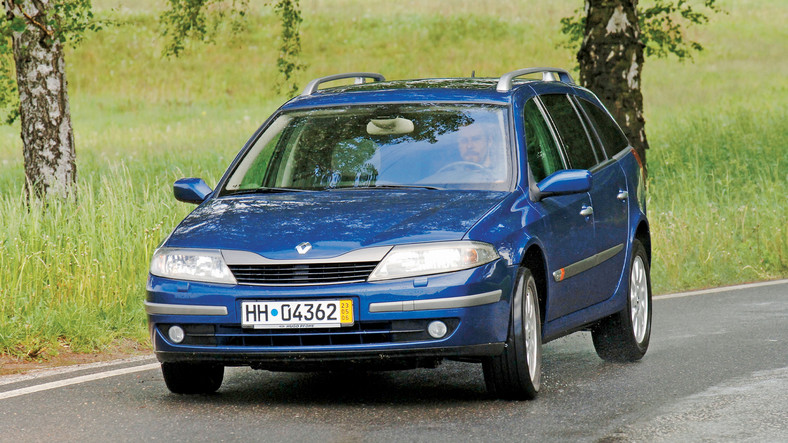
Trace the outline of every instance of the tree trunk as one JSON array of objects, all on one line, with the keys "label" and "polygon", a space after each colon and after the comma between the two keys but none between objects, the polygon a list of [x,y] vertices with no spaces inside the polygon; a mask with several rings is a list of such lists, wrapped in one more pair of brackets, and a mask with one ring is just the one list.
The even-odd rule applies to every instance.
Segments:
[{"label": "tree trunk", "polygon": [[13,48],[20,101],[21,130],[26,180],[26,190],[29,197],[35,196],[42,197],[56,196],[64,198],[72,194],[76,178],[75,151],[65,73],[65,62],[62,42],[52,38],[52,31],[46,28],[46,15],[52,4],[47,0],[6,0],[4,4],[7,14],[12,14],[24,20],[26,24],[24,31],[13,33]]},{"label": "tree trunk", "polygon": [[577,56],[580,67],[580,81],[583,86],[595,92],[622,127],[629,140],[640,156],[645,167],[647,143],[644,126],[643,103],[640,87],[641,83],[641,75],[644,59],[637,14],[637,0],[585,0],[586,17],[584,38]]}]

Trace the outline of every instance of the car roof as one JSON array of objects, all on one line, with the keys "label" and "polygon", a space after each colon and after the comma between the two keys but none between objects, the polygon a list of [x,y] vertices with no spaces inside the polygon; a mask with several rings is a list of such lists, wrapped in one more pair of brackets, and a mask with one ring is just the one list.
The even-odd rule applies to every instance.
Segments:
[{"label": "car roof", "polygon": [[[500,105],[507,105],[520,90],[526,88],[528,94],[533,95],[533,89],[526,86],[530,84],[551,83],[567,86],[575,86],[571,76],[564,70],[556,68],[527,68],[510,72],[498,78],[440,78],[386,81],[382,75],[373,73],[354,73],[340,74],[319,78],[311,81],[302,94],[286,103],[281,109],[285,110],[320,107],[385,103],[428,103],[433,102],[470,103]],[[318,89],[321,84],[337,80],[354,78],[358,84]],[[543,73],[542,80],[520,77],[524,74]],[[366,82],[366,78],[377,81]]]}]

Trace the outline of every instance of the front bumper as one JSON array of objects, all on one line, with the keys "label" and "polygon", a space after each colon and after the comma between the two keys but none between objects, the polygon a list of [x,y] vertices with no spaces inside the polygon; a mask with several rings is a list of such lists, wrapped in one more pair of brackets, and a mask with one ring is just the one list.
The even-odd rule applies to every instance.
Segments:
[{"label": "front bumper", "polygon": [[[188,361],[210,361],[228,365],[246,365],[264,367],[310,368],[328,363],[385,363],[402,362],[409,367],[427,366],[431,360],[446,358],[477,359],[501,353],[507,337],[509,321],[509,300],[516,271],[499,260],[478,268],[434,276],[370,283],[282,287],[210,284],[178,281],[149,276],[146,306],[154,349],[161,362]],[[353,328],[260,330],[241,328],[241,302],[247,300],[312,300],[339,297],[353,299],[354,323]],[[449,326],[449,332],[438,340],[426,334],[426,324],[439,319]],[[187,331],[187,339],[176,345],[165,332],[170,325],[178,325]]]}]

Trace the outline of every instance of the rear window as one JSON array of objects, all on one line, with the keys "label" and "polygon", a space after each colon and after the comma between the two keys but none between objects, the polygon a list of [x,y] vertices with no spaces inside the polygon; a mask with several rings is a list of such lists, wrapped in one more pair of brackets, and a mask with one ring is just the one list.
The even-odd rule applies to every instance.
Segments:
[{"label": "rear window", "polygon": [[586,100],[578,98],[578,101],[589,118],[592,121],[603,144],[604,149],[608,157],[612,157],[619,152],[629,146],[629,142],[612,117],[604,110]]}]

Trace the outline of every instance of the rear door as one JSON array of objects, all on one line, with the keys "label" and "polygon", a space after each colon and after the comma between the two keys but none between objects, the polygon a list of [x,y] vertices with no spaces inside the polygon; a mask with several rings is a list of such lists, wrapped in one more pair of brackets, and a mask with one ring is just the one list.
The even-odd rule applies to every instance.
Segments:
[{"label": "rear door", "polygon": [[[617,154],[625,151],[630,144],[610,115],[602,108],[580,97],[573,97],[573,101],[579,109],[593,142],[603,150],[608,159],[595,166],[592,170],[594,185],[591,191],[592,204],[594,208],[595,220],[596,249],[599,256],[599,274],[619,277],[624,273],[629,220],[628,215],[629,193],[626,177],[620,163],[616,159]],[[620,282],[618,278],[607,278],[598,281],[598,291],[594,298],[601,302],[612,296]]]}]

